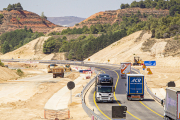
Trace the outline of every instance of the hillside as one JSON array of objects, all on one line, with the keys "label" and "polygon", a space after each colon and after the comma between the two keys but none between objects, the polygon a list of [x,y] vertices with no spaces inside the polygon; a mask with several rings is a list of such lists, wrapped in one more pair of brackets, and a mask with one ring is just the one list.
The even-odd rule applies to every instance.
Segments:
[{"label": "hillside", "polygon": [[4,18],[3,19],[2,24],[0,24],[0,34],[1,34],[8,31],[12,31],[17,29],[21,29],[25,27],[23,26],[27,26],[28,30],[30,27],[33,31],[34,32],[41,32],[46,33],[52,29],[53,28],[57,26],[58,25],[56,25],[45,19],[42,20],[40,16],[35,13],[24,10],[19,11],[17,10],[13,10],[9,11],[3,10],[4,11],[0,11],[0,14],[3,14]]},{"label": "hillside", "polygon": [[[147,20],[147,15],[153,15],[154,17],[158,17],[165,16],[169,15],[169,10],[162,10],[160,9],[158,10],[154,8],[150,9],[152,8],[128,8],[124,9],[112,10],[106,11],[102,11],[92,15],[78,24],[81,24],[77,27],[82,27],[84,25],[90,26],[96,24],[103,24],[107,23],[112,24],[116,22],[120,23],[122,21],[122,17],[125,16],[127,17],[131,15],[132,14],[138,14],[138,12],[140,12],[142,16],[140,16],[140,19],[143,21]],[[144,17],[143,15],[144,13]]]},{"label": "hillside", "polygon": [[43,45],[44,41],[46,41],[50,36],[47,37],[40,37],[34,40],[33,40],[25,45],[11,52],[9,52],[3,55],[0,55],[0,59],[23,59],[40,60],[50,60],[54,58],[57,58],[58,56],[58,59],[61,58],[61,60],[65,60],[64,53],[60,53],[54,54],[55,53],[49,54],[47,54],[47,55],[43,53]]},{"label": "hillside", "polygon": [[73,16],[66,16],[62,17],[47,17],[47,21],[48,20],[53,23],[57,25],[66,26],[68,27],[73,26],[78,23],[84,20],[86,18],[82,18]]},{"label": "hillside", "polygon": [[[148,86],[149,87],[150,87],[152,91],[160,96],[161,92],[162,92],[162,99],[164,96],[165,90],[167,82],[171,81],[175,81],[177,87],[180,87],[180,79],[179,75],[180,67],[180,51],[180,43],[178,40],[174,40],[174,38],[158,39],[151,38],[151,34],[145,31],[139,31],[125,37],[103,49],[96,53],[90,57],[90,62],[108,63],[108,59],[109,59],[111,64],[119,64],[122,62],[129,62],[133,63],[134,61],[134,56],[138,56],[144,61],[155,60],[156,62],[156,66],[148,66],[146,67],[151,68],[153,75],[151,75],[151,80],[149,75],[147,75],[147,71],[143,71],[141,66],[134,67],[140,70],[143,75],[144,73]],[[88,62],[88,59],[84,60]]]},{"label": "hillside", "polygon": [[[133,64],[133,57],[136,56],[140,56],[141,59],[145,61],[152,60],[157,60],[157,65],[163,66],[165,65],[180,66],[180,62],[177,61],[171,62],[167,60],[173,57],[175,57],[179,59],[180,54],[180,50],[179,45],[180,47],[180,42],[176,40],[174,40],[174,38],[159,39],[151,38],[151,34],[145,31],[139,31],[125,37],[103,49],[93,55],[89,57],[92,62],[94,62],[107,63],[109,58],[111,64],[120,64],[120,62],[132,62]],[[106,55],[103,54],[106,53]],[[87,60],[88,59],[84,60],[87,61]]]}]

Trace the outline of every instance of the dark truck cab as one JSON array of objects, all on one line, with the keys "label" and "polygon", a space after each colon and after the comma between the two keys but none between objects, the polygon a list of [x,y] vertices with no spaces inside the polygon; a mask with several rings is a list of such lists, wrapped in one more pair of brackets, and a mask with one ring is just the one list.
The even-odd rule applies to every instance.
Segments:
[{"label": "dark truck cab", "polygon": [[113,85],[113,78],[111,77],[107,74],[99,74],[97,78],[97,84],[104,84]]}]

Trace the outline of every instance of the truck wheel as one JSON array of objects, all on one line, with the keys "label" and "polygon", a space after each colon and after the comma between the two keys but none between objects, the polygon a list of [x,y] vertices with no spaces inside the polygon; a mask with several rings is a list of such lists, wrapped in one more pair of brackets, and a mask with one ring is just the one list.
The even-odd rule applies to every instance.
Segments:
[{"label": "truck wheel", "polygon": [[130,101],[131,99],[127,97],[127,100]]},{"label": "truck wheel", "polygon": [[111,80],[111,85],[113,85],[113,80]]},{"label": "truck wheel", "polygon": [[164,120],[172,120],[168,118],[169,117],[164,116]]},{"label": "truck wheel", "polygon": [[60,76],[63,78],[64,78],[64,73]]},{"label": "truck wheel", "polygon": [[96,98],[96,103],[100,103],[99,102]]},{"label": "truck wheel", "polygon": [[56,75],[53,75],[53,78],[56,78]]}]

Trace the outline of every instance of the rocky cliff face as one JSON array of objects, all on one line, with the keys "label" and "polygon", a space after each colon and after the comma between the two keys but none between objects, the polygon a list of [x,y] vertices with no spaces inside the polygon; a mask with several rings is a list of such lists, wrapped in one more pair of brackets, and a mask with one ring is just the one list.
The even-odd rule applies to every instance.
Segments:
[{"label": "rocky cliff face", "polygon": [[2,14],[4,15],[3,22],[4,23],[0,24],[0,34],[1,34],[8,31],[12,31],[17,29],[21,29],[25,27],[26,25],[27,29],[31,28],[33,31],[34,32],[41,32],[45,33],[49,32],[52,28],[56,27],[57,25],[54,24],[47,20],[46,19],[42,20],[40,16],[34,13],[27,11],[23,10],[21,11],[13,10],[9,11],[3,10],[5,11],[0,11],[0,14]]},{"label": "rocky cliff face", "polygon": [[[82,27],[84,25],[90,26],[94,24],[101,23],[99,24],[103,24],[107,23],[112,24],[116,22],[120,23],[122,21],[122,17],[125,16],[129,17],[132,13],[137,15],[138,11],[143,15],[144,12],[147,15],[151,15],[151,14],[155,17],[165,16],[169,15],[169,10],[157,10],[153,8],[154,9],[149,8],[151,9],[143,8],[127,8],[125,9],[111,10],[109,11],[101,12],[94,14],[88,18],[81,22],[80,21],[80,25],[77,27]],[[147,19],[148,18],[141,17],[139,18],[143,21]]]}]

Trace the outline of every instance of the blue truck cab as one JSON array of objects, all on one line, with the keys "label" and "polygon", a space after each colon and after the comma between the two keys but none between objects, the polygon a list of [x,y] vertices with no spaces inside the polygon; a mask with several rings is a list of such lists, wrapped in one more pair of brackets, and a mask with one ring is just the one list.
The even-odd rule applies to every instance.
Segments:
[{"label": "blue truck cab", "polygon": [[144,98],[144,75],[142,74],[127,74],[126,83],[126,88],[127,100],[143,100]]}]

